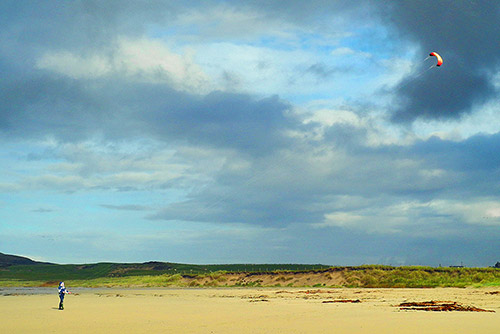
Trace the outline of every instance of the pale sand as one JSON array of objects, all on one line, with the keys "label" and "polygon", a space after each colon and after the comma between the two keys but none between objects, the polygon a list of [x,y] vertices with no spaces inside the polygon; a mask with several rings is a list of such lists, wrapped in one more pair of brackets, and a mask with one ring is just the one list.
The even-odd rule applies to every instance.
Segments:
[{"label": "pale sand", "polygon": [[[435,289],[335,289],[295,288],[209,288],[201,289],[90,289],[66,297],[64,311],[57,310],[58,295],[22,295],[0,296],[0,333],[24,333],[219,333],[386,333],[500,333],[500,294],[495,292],[500,288],[474,289],[441,288]],[[495,311],[495,313],[402,311],[395,306],[402,302],[430,300],[451,301]],[[339,299],[361,300],[361,303],[322,303]]]}]

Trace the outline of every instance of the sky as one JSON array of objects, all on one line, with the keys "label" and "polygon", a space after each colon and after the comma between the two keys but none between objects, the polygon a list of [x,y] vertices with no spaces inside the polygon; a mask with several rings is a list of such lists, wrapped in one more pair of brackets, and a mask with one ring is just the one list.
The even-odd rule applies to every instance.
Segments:
[{"label": "sky", "polygon": [[[189,263],[318,263],[330,265],[442,265],[491,266],[500,260],[500,8],[495,1],[325,1],[124,1],[32,1],[4,0],[0,5],[0,252],[58,263],[131,262],[161,261]],[[438,68],[432,50],[443,56],[444,64]]]}]

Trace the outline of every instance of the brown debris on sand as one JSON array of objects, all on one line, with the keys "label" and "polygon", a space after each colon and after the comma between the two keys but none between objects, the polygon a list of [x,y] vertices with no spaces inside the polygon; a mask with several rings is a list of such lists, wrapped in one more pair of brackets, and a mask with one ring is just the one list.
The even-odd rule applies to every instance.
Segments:
[{"label": "brown debris on sand", "polygon": [[336,300],[326,300],[321,303],[360,303],[362,302],[358,299],[354,300],[343,299],[340,299]]},{"label": "brown debris on sand", "polygon": [[319,289],[315,290],[311,290],[297,291],[297,293],[313,294],[328,293],[335,293],[335,291],[329,290],[324,290]]},{"label": "brown debris on sand", "polygon": [[399,304],[400,310],[410,310],[433,311],[456,311],[479,312],[496,312],[493,310],[487,310],[479,308],[472,306],[463,305],[459,303],[450,301],[426,301],[422,302],[407,302]]}]

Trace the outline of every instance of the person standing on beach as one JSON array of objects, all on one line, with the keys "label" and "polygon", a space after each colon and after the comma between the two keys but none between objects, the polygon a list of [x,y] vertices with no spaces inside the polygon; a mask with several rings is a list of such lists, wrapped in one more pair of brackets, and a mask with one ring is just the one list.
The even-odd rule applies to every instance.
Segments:
[{"label": "person standing on beach", "polygon": [[64,284],[65,283],[61,281],[59,284],[58,290],[60,301],[59,306],[59,310],[63,310],[64,309],[63,304],[64,299],[65,295],[66,294],[70,294],[71,292],[66,289]]}]

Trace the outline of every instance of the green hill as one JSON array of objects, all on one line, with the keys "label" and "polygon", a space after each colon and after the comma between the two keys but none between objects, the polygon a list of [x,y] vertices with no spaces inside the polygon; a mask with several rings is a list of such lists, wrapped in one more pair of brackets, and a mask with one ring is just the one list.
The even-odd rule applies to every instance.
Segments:
[{"label": "green hill", "polygon": [[3,262],[0,262],[0,281],[40,281],[50,282],[63,280],[79,280],[103,278],[112,278],[138,276],[179,275],[198,275],[224,271],[229,272],[259,272],[284,271],[298,271],[324,269],[330,267],[325,265],[293,264],[231,264],[201,265],[151,261],[143,263],[106,263],[108,262],[89,264],[67,264],[63,265],[57,264],[37,262],[23,257],[2,254]]},{"label": "green hill", "polygon": [[41,262],[34,261],[28,258],[14,255],[11,255],[0,253],[0,267],[5,267],[13,265],[33,265]]}]

